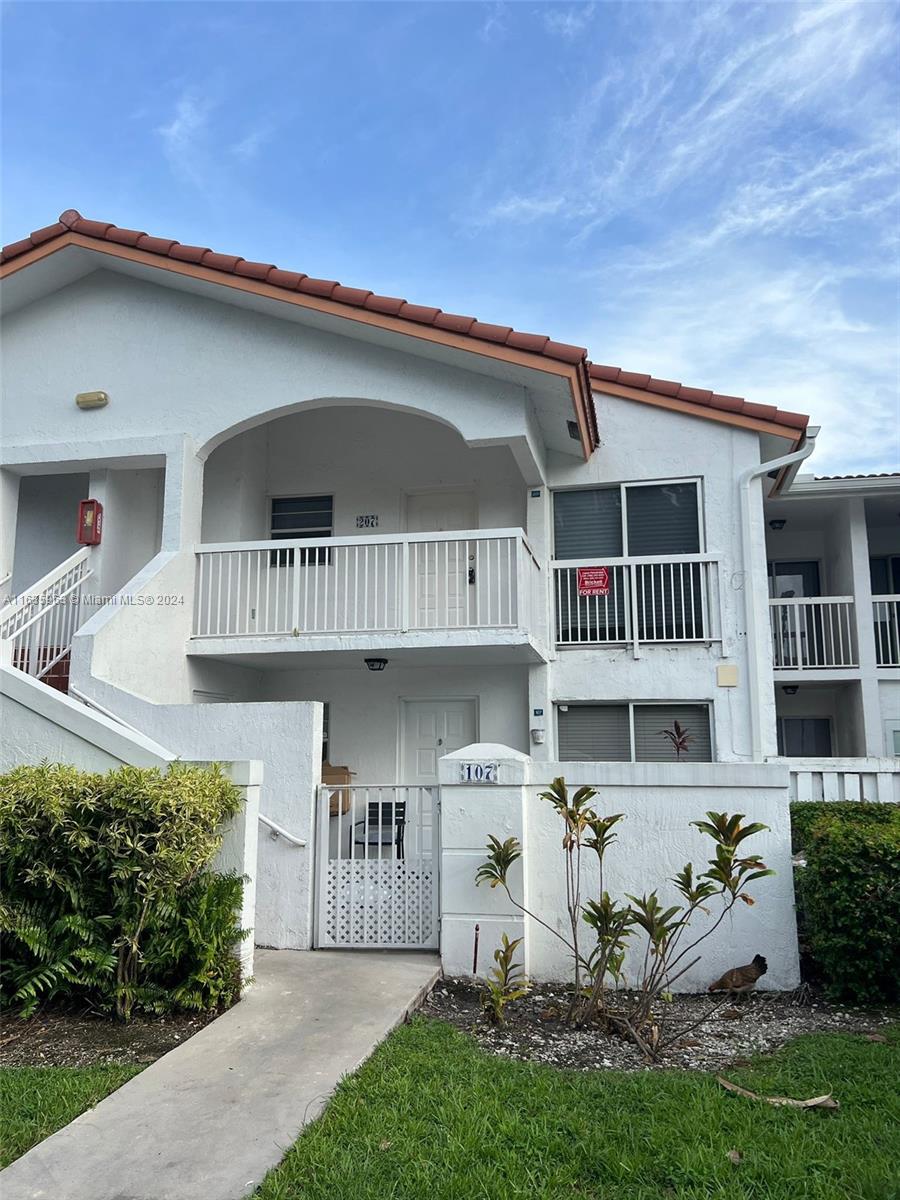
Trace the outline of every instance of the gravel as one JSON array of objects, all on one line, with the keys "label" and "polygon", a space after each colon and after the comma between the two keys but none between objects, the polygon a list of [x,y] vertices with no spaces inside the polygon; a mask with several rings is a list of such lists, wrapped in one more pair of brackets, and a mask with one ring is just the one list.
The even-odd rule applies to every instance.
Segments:
[{"label": "gravel", "polygon": [[[738,1004],[721,1003],[706,1023],[690,1031],[663,1053],[661,1063],[649,1064],[635,1045],[598,1027],[575,1029],[563,1023],[571,994],[564,985],[538,984],[527,996],[508,1005],[506,1025],[497,1029],[487,1024],[481,1011],[479,990],[468,980],[446,979],[439,981],[422,1009],[423,1014],[449,1023],[471,1034],[485,1050],[495,1054],[577,1070],[613,1068],[622,1070],[685,1069],[710,1071],[743,1064],[756,1053],[771,1051],[803,1033],[848,1032],[879,1036],[885,1026],[898,1020],[897,1011],[864,1009],[830,1004],[819,995],[806,993],[799,1004],[793,993],[758,992]],[[659,1004],[665,1023],[666,1037],[693,1024],[710,1011],[716,1002],[706,995],[676,995],[670,1004]]]}]

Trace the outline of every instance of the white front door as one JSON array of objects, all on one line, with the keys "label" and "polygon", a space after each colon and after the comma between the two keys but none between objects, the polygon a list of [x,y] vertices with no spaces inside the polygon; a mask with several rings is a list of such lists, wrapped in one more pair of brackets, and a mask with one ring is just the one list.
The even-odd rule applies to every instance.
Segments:
[{"label": "white front door", "polygon": [[[450,541],[413,543],[411,547],[411,567],[413,582],[411,621],[413,628],[459,628],[470,624],[468,591],[474,568],[474,545],[468,541]],[[474,493],[463,491],[435,492],[408,495],[407,500],[407,530],[413,533],[466,531],[476,527],[477,507]]]},{"label": "white front door", "polygon": [[402,782],[407,785],[437,785],[437,762],[442,756],[475,742],[477,738],[476,705],[474,700],[434,700],[430,701],[404,701],[403,706]]}]

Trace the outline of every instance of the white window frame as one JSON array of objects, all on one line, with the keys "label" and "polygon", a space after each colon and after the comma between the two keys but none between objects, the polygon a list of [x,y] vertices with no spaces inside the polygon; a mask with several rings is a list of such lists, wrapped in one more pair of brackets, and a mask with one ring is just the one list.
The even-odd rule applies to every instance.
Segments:
[{"label": "white window frame", "polygon": [[[707,699],[681,699],[660,700],[588,700],[582,699],[569,701],[563,700],[554,702],[556,727],[556,739],[557,753],[559,746],[559,710],[573,707],[628,707],[629,747],[630,758],[624,761],[631,763],[653,762],[657,760],[637,760],[635,754],[635,739],[634,710],[635,706],[664,708],[674,705],[688,705],[707,708],[711,758],[700,762],[718,762],[716,745],[714,701]],[[591,760],[595,761],[621,761],[619,760]]]},{"label": "white window frame", "polygon": [[[706,533],[704,482],[703,476],[686,476],[672,478],[593,483],[588,486],[565,487],[552,489],[553,496],[559,492],[611,490],[618,487],[620,494],[622,555],[613,557],[629,558],[627,519],[627,492],[629,488],[665,486],[671,484],[695,484],[697,489],[699,554],[706,553],[707,540]],[[561,562],[576,561],[557,559],[556,545],[555,508],[551,514],[553,529],[553,560]]]}]

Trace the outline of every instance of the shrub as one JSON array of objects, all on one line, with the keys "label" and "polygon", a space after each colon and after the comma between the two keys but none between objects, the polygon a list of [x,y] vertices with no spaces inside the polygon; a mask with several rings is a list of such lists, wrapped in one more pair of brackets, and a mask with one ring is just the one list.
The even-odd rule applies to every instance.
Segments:
[{"label": "shrub", "polygon": [[221,825],[240,810],[240,793],[219,769],[173,764],[167,772],[125,766],[105,774],[91,774],[62,764],[19,767],[0,778],[0,869],[3,889],[0,922],[7,938],[0,977],[0,1000],[30,1014],[40,1002],[55,999],[84,1002],[127,1019],[135,1009],[158,1012],[179,1008],[207,1009],[233,999],[239,981],[234,950],[241,936],[236,920],[241,898],[242,881],[207,870],[221,843]]},{"label": "shrub", "polygon": [[858,821],[859,804],[847,817],[829,814],[813,825],[806,849],[806,866],[797,871],[797,894],[804,932],[814,963],[834,998],[867,1002],[895,1002],[900,999],[900,812],[896,806],[876,806],[893,810],[887,819]]},{"label": "shrub", "polygon": [[491,1023],[498,1026],[505,1024],[505,1009],[508,1004],[526,995],[531,988],[521,967],[515,960],[515,953],[523,939],[517,938],[510,941],[507,934],[503,932],[500,947],[495,950],[493,955],[496,965],[488,974],[482,999],[482,1007]]},{"label": "shrub", "polygon": [[795,802],[790,805],[792,844],[792,852],[796,854],[807,849],[810,843],[813,827],[821,820],[844,820],[859,826],[865,826],[889,824],[896,819],[900,809],[899,804],[852,801],[833,802],[815,801],[811,802]]},{"label": "shrub", "polygon": [[[509,869],[522,855],[522,845],[514,838],[488,837],[486,858],[476,872],[476,883],[502,889],[512,904],[559,940],[571,955],[573,966],[572,999],[566,1020],[582,1025],[598,1019],[635,1042],[649,1059],[659,1060],[661,1051],[687,1032],[664,1033],[666,1000],[673,984],[702,958],[695,949],[716,930],[739,900],[751,906],[755,903],[746,886],[773,873],[757,855],[745,853],[744,841],[769,827],[758,823],[744,824],[744,814],[706,812],[707,820],[691,822],[713,841],[715,856],[707,861],[708,870],[695,874],[690,862],[670,880],[684,902],[665,909],[656,891],[638,897],[626,893],[627,904],[615,901],[603,887],[604,859],[618,835],[614,830],[623,814],[599,815],[591,804],[599,793],[586,785],[572,793],[561,776],[539,797],[553,805],[564,826],[562,845],[565,857],[567,932],[555,928],[519,901],[509,890]],[[609,997],[610,985],[618,992],[628,945],[633,936],[644,946],[636,952],[641,963],[638,985],[630,996]],[[582,902],[582,851],[595,853],[599,867],[598,898]],[[722,902],[713,923],[695,936],[689,929],[698,910],[710,915],[710,901]],[[582,924],[589,926],[597,942],[587,955],[581,942]]]}]

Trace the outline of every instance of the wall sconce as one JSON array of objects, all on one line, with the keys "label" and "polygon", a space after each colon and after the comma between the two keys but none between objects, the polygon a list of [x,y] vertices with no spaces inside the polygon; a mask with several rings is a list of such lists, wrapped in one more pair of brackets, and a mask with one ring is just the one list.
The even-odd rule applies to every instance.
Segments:
[{"label": "wall sconce", "polygon": [[798,685],[783,685],[782,689],[785,695],[794,696],[798,691]]},{"label": "wall sconce", "polygon": [[769,526],[772,530],[779,531],[785,527],[786,523],[786,519],[773,519],[768,522]]},{"label": "wall sconce", "polygon": [[386,658],[374,657],[364,659],[366,667],[369,671],[378,672],[383,671],[386,667],[388,662]]},{"label": "wall sconce", "polygon": [[101,391],[93,391],[77,394],[75,398],[76,404],[79,408],[86,409],[91,409],[103,407],[107,405],[109,401],[108,393]]}]

